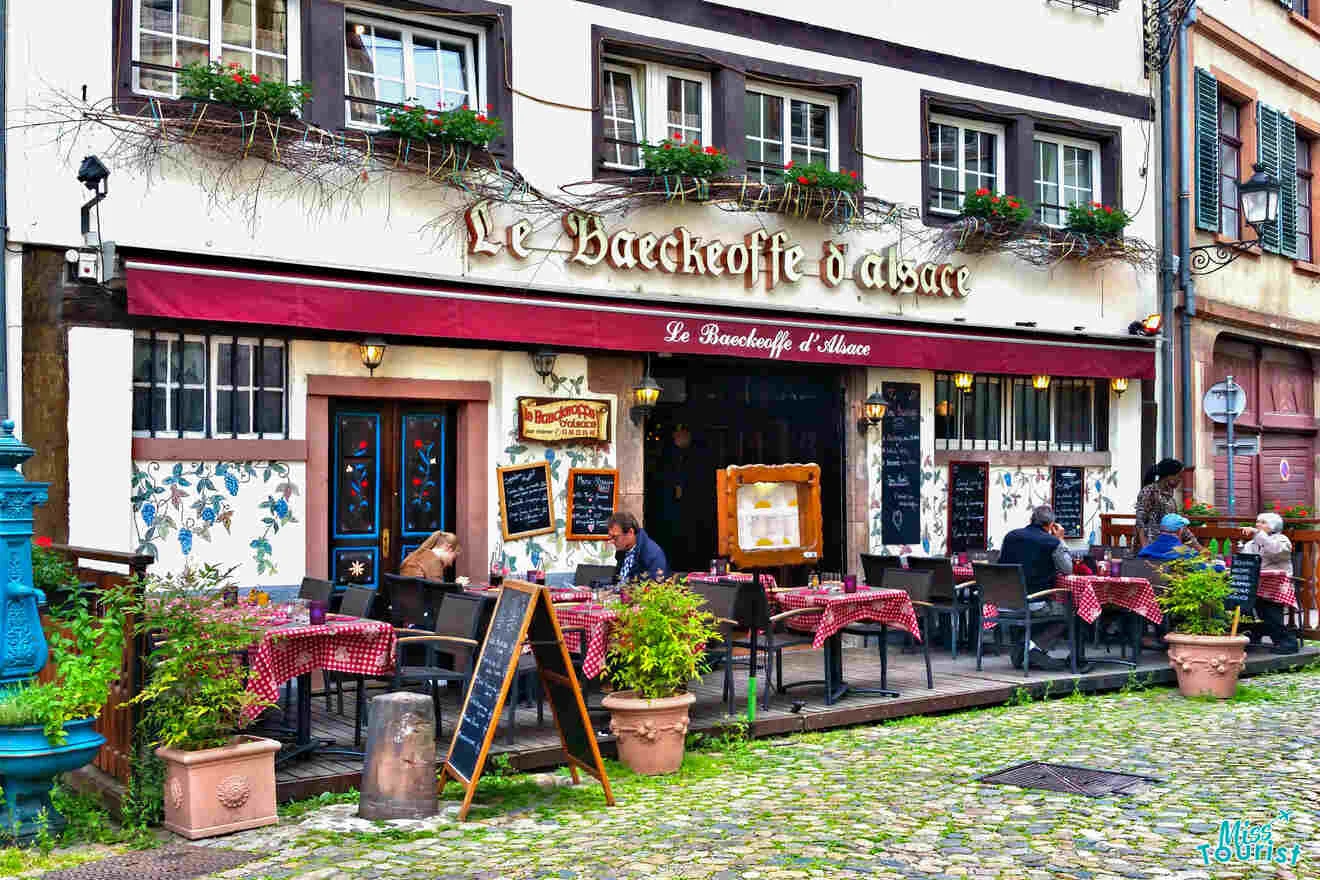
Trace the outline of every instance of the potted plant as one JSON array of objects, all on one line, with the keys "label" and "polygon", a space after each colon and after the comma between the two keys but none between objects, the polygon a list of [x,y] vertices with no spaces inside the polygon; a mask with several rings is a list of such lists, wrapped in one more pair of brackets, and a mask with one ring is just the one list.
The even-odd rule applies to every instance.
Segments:
[{"label": "potted plant", "polygon": [[242,111],[264,111],[274,116],[289,115],[299,111],[311,98],[310,88],[299,82],[288,83],[262,76],[234,62],[227,64],[213,60],[209,62],[194,62],[180,68],[179,75],[180,90],[183,97],[223,104]]},{"label": "potted plant", "polygon": [[504,133],[503,122],[497,117],[488,115],[490,107],[483,113],[466,105],[451,110],[429,109],[418,103],[405,102],[397,109],[380,109],[379,114],[380,124],[402,139],[421,142],[434,141],[446,144],[486,149],[490,142]]},{"label": "potted plant", "polygon": [[1224,603],[1230,592],[1227,572],[1214,569],[1202,555],[1170,561],[1162,566],[1167,587],[1157,598],[1168,619],[1171,631],[1166,636],[1170,663],[1176,671],[1180,690],[1184,696],[1212,695],[1220,699],[1233,697],[1245,657],[1246,636],[1228,635],[1231,619]]},{"label": "potted plant", "polygon": [[65,605],[78,589],[78,581],[71,563],[60,553],[52,549],[53,543],[50,537],[41,536],[33,539],[31,548],[33,575],[33,586],[45,595],[47,607],[57,609]]},{"label": "potted plant", "polygon": [[1124,229],[1130,224],[1132,217],[1121,208],[1117,208],[1097,202],[1089,204],[1075,203],[1067,209],[1068,216],[1066,226],[1069,231],[1107,238],[1116,238],[1122,235]]},{"label": "potted plant", "polygon": [[276,823],[274,754],[281,748],[277,741],[238,734],[264,702],[248,690],[245,653],[260,637],[250,608],[224,608],[222,596],[227,574],[210,565],[177,576],[151,577],[144,586],[139,628],[149,639],[148,682],[134,701],[147,704],[143,722],[152,734],[157,756],[165,763],[164,827],[190,840]]},{"label": "potted plant", "polygon": [[963,217],[981,219],[1009,225],[1017,225],[1027,222],[1032,216],[1031,209],[1014,196],[1006,194],[997,194],[987,188],[981,188],[965,196],[962,211]]},{"label": "potted plant", "polygon": [[611,732],[616,736],[620,759],[634,772],[645,775],[676,772],[682,762],[690,708],[696,697],[686,691],[687,685],[709,669],[705,648],[718,635],[713,615],[703,609],[704,600],[676,579],[645,581],[629,590],[628,602],[615,604],[616,615],[606,660],[606,672],[616,690],[602,701],[611,714]]},{"label": "potted plant", "polygon": [[77,769],[94,759],[105,738],[94,730],[94,723],[109,699],[111,685],[120,678],[126,637],[126,618],[132,602],[129,590],[121,587],[98,592],[94,609],[87,594],[77,594],[54,610],[47,640],[54,677],[49,681],[26,683],[0,692],[0,781],[4,794],[0,824],[21,842],[33,839],[43,826],[49,832],[57,832],[66,824],[49,799],[53,776]]},{"label": "potted plant", "polygon": [[[681,199],[690,195],[698,201],[709,199],[711,181],[727,174],[731,164],[727,152],[712,145],[701,146],[699,141],[683,142],[681,134],[663,139],[659,144],[641,144],[641,150],[645,172],[662,183],[669,199]],[[683,177],[690,178],[694,188],[691,192],[684,188]]]},{"label": "potted plant", "polygon": [[848,194],[859,193],[863,188],[856,171],[842,170],[837,172],[831,171],[824,162],[813,162],[799,166],[793,159],[785,164],[783,175],[783,183],[789,187],[798,187],[808,190],[829,190]]},{"label": "potted plant", "polygon": [[1184,514],[1189,520],[1190,527],[1199,527],[1206,524],[1200,517],[1216,517],[1220,515],[1214,506],[1205,502],[1195,501],[1187,499],[1184,508]]}]

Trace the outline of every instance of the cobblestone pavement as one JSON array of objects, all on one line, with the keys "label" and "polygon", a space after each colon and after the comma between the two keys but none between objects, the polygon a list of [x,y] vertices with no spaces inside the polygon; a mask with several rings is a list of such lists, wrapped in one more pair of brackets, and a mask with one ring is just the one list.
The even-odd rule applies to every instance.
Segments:
[{"label": "cobblestone pavement", "polygon": [[[760,880],[783,878],[995,878],[999,880],[1074,878],[1093,880],[1224,878],[1320,878],[1320,672],[1252,679],[1232,703],[1189,701],[1166,689],[1060,700],[736,745],[721,752],[691,753],[681,775],[665,779],[642,779],[610,764],[618,807],[607,808],[595,783],[573,788],[556,776],[484,779],[475,821],[455,824],[456,801],[446,800],[447,813],[427,825],[384,826],[353,819],[354,805],[326,806],[280,825],[215,841],[213,845],[270,853],[269,857],[220,876],[239,878],[643,878],[676,877]],[[1033,758],[1141,774],[1164,780],[1131,796],[1099,799],[981,784],[977,776]],[[1270,841],[1295,867],[1258,861],[1213,861],[1223,820],[1270,824]],[[1208,844],[1209,866],[1198,848]]]}]

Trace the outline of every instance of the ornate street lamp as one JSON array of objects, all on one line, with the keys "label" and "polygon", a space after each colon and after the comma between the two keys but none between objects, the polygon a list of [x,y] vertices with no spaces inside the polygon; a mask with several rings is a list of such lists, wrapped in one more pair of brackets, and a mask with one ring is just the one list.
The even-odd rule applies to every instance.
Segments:
[{"label": "ornate street lamp", "polygon": [[381,365],[388,344],[381,337],[368,337],[360,342],[359,346],[362,363],[369,369],[370,375],[374,377],[374,370]]},{"label": "ornate street lamp", "polygon": [[866,434],[868,429],[881,423],[887,410],[887,403],[878,389],[867,397],[862,406],[862,414],[857,423],[859,431],[862,435]]},{"label": "ornate street lamp", "polygon": [[1253,167],[1255,172],[1249,180],[1239,185],[1239,204],[1242,217],[1256,234],[1255,240],[1220,243],[1190,248],[1191,274],[1203,275],[1212,273],[1234,261],[1243,254],[1263,246],[1262,228],[1274,226],[1278,223],[1281,186],[1278,180],[1257,163]]}]

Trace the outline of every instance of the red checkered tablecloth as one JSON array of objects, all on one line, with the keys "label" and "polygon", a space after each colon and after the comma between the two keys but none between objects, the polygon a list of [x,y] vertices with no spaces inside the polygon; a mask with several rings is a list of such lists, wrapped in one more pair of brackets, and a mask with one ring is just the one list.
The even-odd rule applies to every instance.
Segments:
[{"label": "red checkered tablecloth", "polygon": [[[1071,590],[1076,614],[1088,623],[1093,623],[1101,614],[1102,606],[1109,605],[1121,607],[1139,614],[1154,623],[1159,625],[1163,618],[1151,584],[1147,579],[1134,577],[1090,576],[1082,575],[1059,575],[1056,579],[1056,587],[1065,587]],[[995,627],[998,610],[991,602],[984,606],[983,627],[987,629]]]},{"label": "red checkered tablecloth", "polygon": [[778,602],[786,610],[815,607],[821,610],[820,614],[810,614],[788,619],[787,623],[791,628],[814,632],[813,648],[821,648],[829,638],[850,624],[861,621],[875,622],[905,630],[920,641],[921,635],[914,608],[908,594],[901,590],[866,588],[851,594],[809,589],[785,590],[778,594]]},{"label": "red checkered tablecloth", "polygon": [[974,579],[974,568],[970,565],[955,565],[953,569],[955,581],[960,583],[972,580]]},{"label": "red checkered tablecloth", "polygon": [[[610,632],[617,614],[602,605],[583,603],[565,608],[556,608],[555,613],[562,629],[581,628],[585,630],[586,644],[585,658],[583,664],[583,675],[589,679],[598,677],[603,669],[609,642]],[[581,647],[582,633],[570,632],[565,634],[565,642],[570,651],[577,652]]]},{"label": "red checkered tablecloth", "polygon": [[[692,572],[687,575],[688,582],[717,583],[723,580],[728,580],[743,583],[750,583],[754,578],[754,572],[731,572],[724,575],[713,576],[706,572]],[[767,573],[762,573],[762,584],[768,589],[773,590],[777,588],[777,583],[774,575]]]},{"label": "red checkered tablecloth", "polygon": [[[267,628],[261,633],[259,643],[249,652],[250,676],[247,689],[270,703],[277,702],[280,684],[316,669],[368,675],[389,675],[393,670],[396,637],[392,626],[385,622],[331,614],[326,623],[319,625],[284,625]],[[249,710],[250,717],[260,714],[263,707],[254,707]]]},{"label": "red checkered tablecloth", "polygon": [[1299,607],[1295,585],[1291,577],[1285,570],[1261,570],[1258,588],[1258,598],[1284,605],[1295,609]]}]

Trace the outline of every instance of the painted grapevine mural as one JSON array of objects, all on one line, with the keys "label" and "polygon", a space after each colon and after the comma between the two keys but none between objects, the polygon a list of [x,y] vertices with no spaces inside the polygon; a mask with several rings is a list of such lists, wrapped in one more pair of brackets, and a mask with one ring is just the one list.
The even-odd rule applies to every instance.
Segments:
[{"label": "painted grapevine mural", "polygon": [[[131,483],[131,505],[138,552],[161,557],[166,542],[174,542],[185,558],[191,557],[196,541],[210,543],[217,529],[249,536],[247,545],[258,576],[278,573],[273,546],[283,528],[298,521],[293,508],[301,491],[290,475],[289,464],[282,462],[224,461],[216,462],[134,462]],[[261,499],[255,504],[256,518],[244,513],[254,508],[248,501],[254,495]],[[244,505],[239,507],[240,495],[244,496]]]}]

